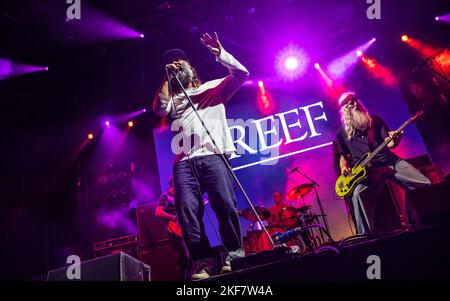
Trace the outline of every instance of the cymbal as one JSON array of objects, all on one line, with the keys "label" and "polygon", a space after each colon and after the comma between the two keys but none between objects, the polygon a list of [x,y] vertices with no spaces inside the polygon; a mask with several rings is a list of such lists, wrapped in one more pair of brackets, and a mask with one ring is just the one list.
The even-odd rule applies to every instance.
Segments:
[{"label": "cymbal", "polygon": [[[253,223],[257,221],[257,219],[255,215],[250,207],[238,212],[240,216],[244,217],[244,218]],[[262,207],[255,207],[256,212],[257,212],[260,219],[263,220],[267,220],[271,215],[269,209]]]},{"label": "cymbal", "polygon": [[301,184],[294,187],[287,193],[286,200],[292,201],[296,201],[306,196],[313,189],[313,185],[308,183],[304,184]]}]

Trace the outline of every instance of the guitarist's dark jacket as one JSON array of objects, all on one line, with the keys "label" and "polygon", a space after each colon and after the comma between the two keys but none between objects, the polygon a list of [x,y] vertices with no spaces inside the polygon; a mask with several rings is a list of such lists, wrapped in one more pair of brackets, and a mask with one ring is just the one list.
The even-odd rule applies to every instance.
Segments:
[{"label": "guitarist's dark jacket", "polygon": [[[389,129],[383,120],[378,116],[372,116],[373,122],[372,127],[363,131],[357,130],[355,134],[352,138],[348,139],[344,127],[340,128],[337,134],[337,151],[339,155],[343,155],[347,158],[350,154],[354,165],[366,154],[374,149],[379,145],[384,142],[384,139],[389,136]],[[386,147],[378,153],[372,160],[372,166],[377,167],[381,167],[393,165],[401,159],[398,156],[392,152],[389,148]],[[371,139],[368,137],[374,137]]]}]

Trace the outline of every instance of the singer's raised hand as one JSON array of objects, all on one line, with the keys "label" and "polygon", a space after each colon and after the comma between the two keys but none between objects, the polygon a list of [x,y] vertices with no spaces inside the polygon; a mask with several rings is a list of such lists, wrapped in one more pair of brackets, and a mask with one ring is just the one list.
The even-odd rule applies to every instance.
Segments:
[{"label": "singer's raised hand", "polygon": [[221,52],[222,46],[218,39],[217,33],[215,31],[213,37],[211,37],[208,33],[204,33],[200,39],[200,40],[214,55],[219,56]]}]

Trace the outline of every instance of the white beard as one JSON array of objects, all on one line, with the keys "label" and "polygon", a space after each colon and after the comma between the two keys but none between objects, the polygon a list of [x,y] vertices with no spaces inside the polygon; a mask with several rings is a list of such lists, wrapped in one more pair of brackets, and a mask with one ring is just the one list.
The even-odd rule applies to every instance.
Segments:
[{"label": "white beard", "polygon": [[354,129],[363,130],[367,129],[370,125],[371,121],[369,114],[367,112],[358,110],[357,109],[353,109],[349,111],[350,122],[350,126],[354,128]]}]

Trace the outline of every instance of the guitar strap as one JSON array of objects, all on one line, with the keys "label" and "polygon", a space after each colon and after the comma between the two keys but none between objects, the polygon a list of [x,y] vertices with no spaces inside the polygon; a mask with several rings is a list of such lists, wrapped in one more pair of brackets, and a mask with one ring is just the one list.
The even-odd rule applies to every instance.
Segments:
[{"label": "guitar strap", "polygon": [[368,130],[368,143],[370,152],[372,152],[374,149],[374,126],[371,126]]}]

